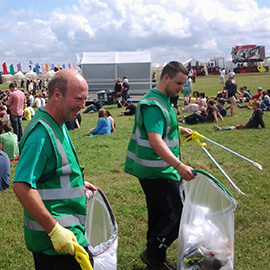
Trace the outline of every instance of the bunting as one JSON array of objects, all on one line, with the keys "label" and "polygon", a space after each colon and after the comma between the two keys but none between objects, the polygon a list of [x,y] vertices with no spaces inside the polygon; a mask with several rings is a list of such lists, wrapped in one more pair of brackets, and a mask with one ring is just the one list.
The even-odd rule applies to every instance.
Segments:
[{"label": "bunting", "polygon": [[29,67],[31,71],[32,69],[32,67],[33,63],[30,59],[29,62]]},{"label": "bunting", "polygon": [[68,69],[71,69],[71,64],[69,62],[68,67]]},{"label": "bunting", "polygon": [[74,62],[73,65],[74,70],[76,70],[76,66]]},{"label": "bunting", "polygon": [[7,75],[8,74],[6,62],[5,61],[2,65],[3,69],[3,75]]},{"label": "bunting", "polygon": [[49,72],[49,64],[47,62],[45,65],[45,73]]},{"label": "bunting", "polygon": [[45,74],[45,64],[43,63],[41,63],[41,73],[44,74]]},{"label": "bunting", "polygon": [[39,68],[40,68],[38,63],[36,63],[35,66],[35,70],[36,74],[39,74],[40,73]]},{"label": "bunting", "polygon": [[51,68],[54,72],[55,71],[55,67],[53,63],[51,66]]},{"label": "bunting", "polygon": [[60,65],[58,63],[57,66],[58,70],[60,70]]},{"label": "bunting", "polygon": [[9,66],[10,70],[10,74],[14,75],[15,73],[13,64],[12,64]]},{"label": "bunting", "polygon": [[63,70],[64,69],[66,68],[64,63],[62,66]]},{"label": "bunting", "polygon": [[21,63],[18,63],[17,66],[17,72],[22,71],[21,67]]}]

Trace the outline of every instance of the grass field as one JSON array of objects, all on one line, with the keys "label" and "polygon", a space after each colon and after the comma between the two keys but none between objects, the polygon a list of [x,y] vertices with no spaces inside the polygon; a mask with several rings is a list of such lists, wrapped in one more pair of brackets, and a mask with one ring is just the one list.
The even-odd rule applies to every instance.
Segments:
[{"label": "grass field", "polygon": [[[264,120],[267,128],[255,130],[214,131],[213,124],[201,124],[190,127],[209,138],[261,164],[264,171],[259,170],[251,164],[209,143],[207,148],[217,161],[244,193],[247,196],[239,196],[224,177],[210,160],[193,141],[181,148],[183,162],[197,169],[202,169],[213,175],[224,184],[237,200],[238,206],[235,212],[235,270],[270,269],[270,222],[269,215],[270,211],[269,196],[270,185],[269,150],[269,142],[270,112],[264,112]],[[87,139],[85,135],[88,129],[96,125],[97,114],[91,113],[86,115],[82,114],[82,122],[81,129],[70,132],[71,136],[79,157],[80,164],[85,167],[85,179],[101,187],[107,196],[112,206],[119,228],[118,270],[141,270],[146,268],[139,258],[139,254],[145,249],[145,237],[147,226],[147,215],[144,195],[137,179],[123,172],[127,147],[131,134],[134,121],[134,117],[119,117],[120,111],[115,105],[105,106],[110,110],[116,121],[116,133],[109,136],[101,136]],[[7,270],[19,270],[34,269],[32,256],[25,246],[23,234],[23,227],[22,208],[10,188],[0,194],[0,269]],[[254,95],[259,85],[265,89],[270,88],[270,74],[243,74],[235,76],[239,87],[246,84]],[[206,92],[207,96],[215,95],[221,88],[218,84],[220,80],[218,76],[210,76],[206,77],[198,77],[193,89],[202,92]],[[252,110],[236,108],[236,116],[226,118],[220,125],[228,125],[245,123],[252,114]],[[176,262],[177,258],[177,243],[175,242],[168,250],[170,260]],[[13,179],[17,163],[12,162],[10,179]],[[179,106],[183,106],[182,100]]]}]

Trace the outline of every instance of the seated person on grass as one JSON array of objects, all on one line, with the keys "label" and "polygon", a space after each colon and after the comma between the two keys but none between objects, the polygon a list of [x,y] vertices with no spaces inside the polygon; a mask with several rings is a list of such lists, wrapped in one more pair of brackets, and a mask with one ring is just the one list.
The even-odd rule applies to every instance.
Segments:
[{"label": "seated person on grass", "polygon": [[252,96],[252,99],[260,99],[262,96],[262,87],[258,87],[257,92],[257,93]]},{"label": "seated person on grass", "polygon": [[208,100],[215,100],[224,99],[225,101],[226,95],[225,87],[223,87],[223,90],[218,92],[216,96],[214,96],[208,97]]},{"label": "seated person on grass", "polygon": [[94,98],[93,100],[93,104],[89,105],[83,113],[87,113],[91,111],[98,112],[102,107],[101,103],[99,102],[97,98]]},{"label": "seated person on grass", "polygon": [[10,125],[11,124],[5,123],[2,125],[0,122],[0,150],[6,152],[9,157],[10,161],[17,160],[19,156],[18,143],[17,135],[16,134],[11,132],[12,129]]},{"label": "seated person on grass", "polygon": [[196,91],[194,91],[193,95],[195,98],[196,94],[197,96],[194,102],[188,105],[184,108],[181,109],[181,112],[192,112],[201,111],[205,111],[207,107],[207,101],[205,97],[205,93],[202,92],[200,93]]},{"label": "seated person on grass", "polygon": [[10,163],[8,155],[5,152],[1,151],[0,152],[0,191],[3,190],[7,189],[10,185],[10,181],[9,177],[10,173]]},{"label": "seated person on grass", "polygon": [[263,91],[263,98],[260,104],[260,108],[263,110],[268,111],[270,110],[270,89],[266,90],[268,91]]},{"label": "seated person on grass", "polygon": [[106,114],[109,119],[110,119],[111,123],[111,132],[114,133],[115,131],[115,121],[112,115],[109,110],[106,110]]},{"label": "seated person on grass", "polygon": [[252,96],[249,89],[248,91],[246,86],[242,86],[244,87],[240,87],[240,92],[241,94],[237,101],[240,102],[250,102],[248,101],[252,100]]},{"label": "seated person on grass", "polygon": [[32,117],[31,114],[31,113],[26,104],[25,103],[24,109],[23,116],[22,120],[30,121]]},{"label": "seated person on grass", "polygon": [[80,129],[81,120],[81,116],[80,113],[78,113],[75,120],[67,121],[66,120],[65,124],[68,130],[73,130],[77,128]]},{"label": "seated person on grass", "polygon": [[127,100],[127,105],[128,105],[125,111],[122,111],[121,114],[124,115],[128,116],[135,115],[136,107],[132,102],[132,100],[130,99]]},{"label": "seated person on grass", "polygon": [[219,113],[220,113],[222,117],[226,117],[227,115],[227,111],[225,107],[224,108],[225,100],[223,99],[219,99],[217,105],[218,106],[216,106],[219,111]]},{"label": "seated person on grass", "polygon": [[263,112],[260,108],[260,103],[257,101],[255,101],[252,106],[254,111],[251,117],[246,124],[236,125],[237,126],[224,127],[220,127],[216,125],[215,124],[215,129],[220,130],[228,130],[241,129],[245,129],[258,128],[260,124],[261,128],[265,128],[265,125],[263,119]]},{"label": "seated person on grass", "polygon": [[108,117],[105,109],[100,109],[98,113],[98,117],[99,117],[96,128],[91,128],[87,134],[86,135],[86,136],[97,135],[107,135],[111,133],[111,121],[109,117]]},{"label": "seated person on grass", "polygon": [[219,117],[222,122],[223,120],[223,118],[216,106],[214,105],[214,101],[212,100],[208,100],[207,105],[207,107],[205,111],[199,111],[192,114],[186,117],[184,115],[184,120],[183,122],[187,124],[209,123],[213,122],[217,124],[218,123],[218,119]]}]

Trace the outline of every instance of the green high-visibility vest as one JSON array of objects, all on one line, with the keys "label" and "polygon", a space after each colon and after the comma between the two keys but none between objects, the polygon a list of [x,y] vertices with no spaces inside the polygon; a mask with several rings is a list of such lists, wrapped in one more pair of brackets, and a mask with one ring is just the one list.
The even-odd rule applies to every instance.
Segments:
[{"label": "green high-visibility vest", "polygon": [[152,90],[151,89],[139,103],[136,110],[135,121],[134,127],[131,139],[129,143],[128,148],[125,166],[125,172],[129,173],[139,178],[160,178],[174,180],[179,180],[180,177],[176,169],[175,169],[159,157],[151,146],[148,137],[148,135],[144,127],[143,118],[141,112],[141,106],[145,105],[152,106],[158,106],[166,119],[166,127],[164,132],[162,138],[175,156],[180,159],[180,144],[177,120],[174,110],[170,103],[161,95]]},{"label": "green high-visibility vest", "polygon": [[[20,149],[23,148],[28,136],[34,131],[37,125],[42,125],[50,137],[56,160],[57,165],[52,177],[41,181],[37,181],[36,186],[39,193],[45,206],[54,218],[58,221],[60,225],[69,229],[74,233],[80,245],[87,246],[88,242],[84,235],[84,228],[86,213],[86,200],[82,170],[78,163],[77,155],[68,133],[67,128],[65,126],[59,126],[49,114],[41,108],[35,115],[26,128],[25,133],[20,144]],[[28,249],[34,252],[44,252],[54,248],[48,235],[44,230],[31,216],[25,209],[24,211],[24,228],[26,245]]]}]

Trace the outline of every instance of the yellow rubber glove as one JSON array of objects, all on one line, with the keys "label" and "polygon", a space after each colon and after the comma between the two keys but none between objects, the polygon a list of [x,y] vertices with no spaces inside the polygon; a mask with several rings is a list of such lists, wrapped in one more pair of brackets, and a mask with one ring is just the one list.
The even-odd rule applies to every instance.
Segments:
[{"label": "yellow rubber glove", "polygon": [[81,269],[84,270],[93,270],[93,268],[90,262],[88,253],[86,251],[83,247],[76,243],[73,243],[75,250],[75,258],[80,265]]},{"label": "yellow rubber glove", "polygon": [[52,230],[48,235],[50,236],[53,246],[56,252],[63,253],[67,254],[74,255],[74,249],[73,242],[76,242],[77,244],[77,240],[73,232],[63,227],[57,222],[53,229]]}]

